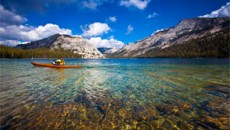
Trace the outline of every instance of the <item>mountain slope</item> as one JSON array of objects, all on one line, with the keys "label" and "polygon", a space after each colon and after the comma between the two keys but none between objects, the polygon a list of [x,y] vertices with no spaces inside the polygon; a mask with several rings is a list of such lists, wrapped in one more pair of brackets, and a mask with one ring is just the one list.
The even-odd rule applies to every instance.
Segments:
[{"label": "mountain slope", "polygon": [[229,42],[230,35],[229,28],[226,29],[213,34],[207,35],[207,36],[195,39],[192,39],[188,41],[186,41],[181,44],[176,44],[166,48],[161,49],[157,48],[147,51],[146,53],[138,56],[139,57],[212,57],[219,58],[226,57],[230,57],[230,40]]},{"label": "mountain slope", "polygon": [[229,22],[230,22],[229,18],[196,18],[192,19],[185,19],[179,22],[177,26],[163,30],[163,31],[158,32],[151,36],[140,41],[135,42],[134,44],[130,44],[123,47],[114,53],[113,52],[112,57],[144,57],[142,56],[154,57],[153,55],[151,56],[151,54],[155,54],[152,52],[158,50],[156,51],[162,50],[166,48],[185,43],[185,42],[201,38],[207,36],[215,35],[215,33],[219,32],[228,28],[229,28]]},{"label": "mountain slope", "polygon": [[89,43],[84,39],[79,37],[73,37],[68,35],[64,35],[56,34],[54,35],[44,39],[32,42],[27,44],[22,44],[15,47],[25,49],[46,48],[48,48],[52,51],[71,51],[76,54],[78,54],[82,56],[82,58],[104,58],[104,54],[103,56],[94,46]]}]

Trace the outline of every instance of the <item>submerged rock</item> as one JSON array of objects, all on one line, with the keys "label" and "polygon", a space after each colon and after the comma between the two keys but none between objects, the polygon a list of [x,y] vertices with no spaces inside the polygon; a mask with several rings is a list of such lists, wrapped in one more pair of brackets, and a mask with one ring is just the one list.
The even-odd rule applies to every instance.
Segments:
[{"label": "submerged rock", "polygon": [[227,98],[225,99],[230,99],[230,85],[226,85],[212,84],[213,85],[209,85],[205,88],[210,92],[208,92],[209,94],[217,96]]}]

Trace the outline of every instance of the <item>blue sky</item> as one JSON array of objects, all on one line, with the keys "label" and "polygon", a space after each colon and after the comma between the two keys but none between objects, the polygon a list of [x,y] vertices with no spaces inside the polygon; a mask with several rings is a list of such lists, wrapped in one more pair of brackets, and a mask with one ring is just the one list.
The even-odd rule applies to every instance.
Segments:
[{"label": "blue sky", "polygon": [[44,38],[56,33],[67,34],[75,36],[80,36],[86,38],[90,42],[94,44],[98,47],[114,47],[118,48],[125,44],[137,41],[149,36],[158,30],[171,27],[176,26],[181,19],[188,18],[195,18],[200,16],[209,17],[218,17],[229,16],[229,12],[230,4],[228,0],[64,0],[0,0],[0,40],[2,44],[15,45],[20,43],[24,43]]}]

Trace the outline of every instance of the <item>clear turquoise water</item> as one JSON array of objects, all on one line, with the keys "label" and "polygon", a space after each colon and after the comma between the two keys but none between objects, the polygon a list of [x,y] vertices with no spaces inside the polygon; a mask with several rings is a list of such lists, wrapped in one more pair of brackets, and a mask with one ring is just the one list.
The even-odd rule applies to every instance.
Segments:
[{"label": "clear turquoise water", "polygon": [[51,62],[51,60],[43,59],[0,60],[0,121],[1,129],[102,129],[201,129],[229,129],[229,116],[230,83],[229,79],[230,75],[229,59],[168,59],[154,58],[152,59],[69,59],[65,59],[66,63],[70,65],[81,65],[85,67],[78,69],[56,69],[39,67],[35,67],[30,64],[31,61],[44,62]]}]

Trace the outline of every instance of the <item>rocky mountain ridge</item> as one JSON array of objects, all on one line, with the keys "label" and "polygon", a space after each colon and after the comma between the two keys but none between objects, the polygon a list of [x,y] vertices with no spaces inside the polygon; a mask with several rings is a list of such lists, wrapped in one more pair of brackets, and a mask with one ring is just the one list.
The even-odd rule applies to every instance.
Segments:
[{"label": "rocky mountain ridge", "polygon": [[102,48],[97,48],[102,54],[106,56],[111,54],[119,50],[121,48],[106,48],[100,47]]},{"label": "rocky mountain ridge", "polygon": [[84,39],[80,37],[73,37],[68,35],[64,35],[57,34],[53,35],[44,39],[32,42],[27,44],[22,44],[15,47],[25,49],[45,48],[50,48],[51,51],[71,51],[76,54],[78,54],[82,56],[82,58],[104,58],[104,55],[100,52],[98,51],[96,47],[95,47]]},{"label": "rocky mountain ridge", "polygon": [[166,29],[163,30],[158,32],[153,35],[142,40],[136,42],[132,44],[129,44],[124,46],[120,49],[112,54],[112,57],[137,57],[144,54],[149,51],[157,48],[158,49],[162,49],[170,47],[174,45],[181,44],[185,42],[190,40],[199,38],[214,34],[215,33],[224,29],[229,28],[229,24],[230,22],[229,18],[194,18],[192,19],[185,19],[181,20],[177,26]]}]

